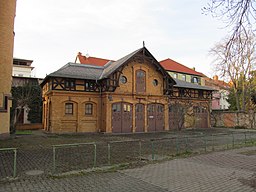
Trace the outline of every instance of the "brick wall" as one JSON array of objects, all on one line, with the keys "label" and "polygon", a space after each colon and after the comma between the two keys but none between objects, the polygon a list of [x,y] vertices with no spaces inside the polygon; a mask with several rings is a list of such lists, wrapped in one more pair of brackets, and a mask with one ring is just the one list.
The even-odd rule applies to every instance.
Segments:
[{"label": "brick wall", "polygon": [[213,111],[211,115],[211,124],[213,127],[217,127],[240,128],[256,129],[256,112],[250,111],[252,112],[239,112],[221,111]]}]

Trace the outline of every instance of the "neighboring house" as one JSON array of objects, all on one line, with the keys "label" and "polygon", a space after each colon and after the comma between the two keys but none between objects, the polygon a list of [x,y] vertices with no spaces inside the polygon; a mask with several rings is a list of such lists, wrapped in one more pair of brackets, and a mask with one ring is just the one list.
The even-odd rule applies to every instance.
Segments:
[{"label": "neighboring house", "polygon": [[[147,49],[143,47],[127,55],[116,61],[109,60],[92,57],[86,57],[79,53],[76,59],[76,63],[68,63],[58,70],[48,75],[43,81],[41,85],[43,90],[43,126],[46,131],[58,133],[67,132],[96,132],[119,133],[146,132],[155,132],[181,128],[186,127],[210,127],[210,117],[209,113],[211,101],[211,97],[213,89],[207,87],[178,80],[174,80]],[[184,114],[185,109],[188,113]]]},{"label": "neighboring house", "polygon": [[30,77],[34,76],[32,74],[32,70],[35,68],[30,65],[32,64],[33,60],[22,59],[18,58],[13,58],[13,70],[12,74],[13,76],[26,77]]},{"label": "neighboring house", "polygon": [[180,80],[204,86],[205,84],[204,79],[205,75],[199,72],[195,71],[195,69],[192,69],[185,66],[173,60],[168,58],[159,62],[172,77]]},{"label": "neighboring house", "polygon": [[[34,77],[33,72],[34,67],[31,66],[33,60],[22,59],[18,58],[14,58],[13,61],[13,66],[12,87],[14,87],[23,86],[27,84],[34,85],[39,85],[42,81],[42,79]],[[18,114],[20,114],[18,118],[18,119],[14,119],[14,121],[17,121],[18,126],[25,124],[29,124],[31,123],[28,119],[28,115],[30,108],[29,110],[28,106],[23,107],[25,108],[18,108],[15,114]],[[15,115],[15,118],[17,118],[17,116]],[[20,109],[20,113],[18,112]]]},{"label": "neighboring house", "polygon": [[228,98],[230,86],[229,84],[221,80],[219,80],[217,75],[216,75],[212,77],[214,78],[213,79],[209,78],[205,78],[205,84],[210,87],[212,87],[216,90],[213,92],[212,105],[212,109],[215,110],[226,110],[228,109],[230,105],[227,100]]}]

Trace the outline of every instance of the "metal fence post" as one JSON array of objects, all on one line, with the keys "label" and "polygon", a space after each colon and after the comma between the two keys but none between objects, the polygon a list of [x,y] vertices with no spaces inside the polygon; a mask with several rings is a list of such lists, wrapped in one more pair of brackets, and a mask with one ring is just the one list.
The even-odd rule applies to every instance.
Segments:
[{"label": "metal fence post", "polygon": [[206,134],[204,137],[204,142],[205,146],[204,144],[205,148],[205,152],[207,152],[207,143]]},{"label": "metal fence post", "polygon": [[54,145],[53,147],[53,174],[55,174],[56,168],[56,149]]},{"label": "metal fence post", "polygon": [[142,144],[140,140],[139,143],[139,160],[143,159],[142,158],[142,150],[141,152],[142,148]]},{"label": "metal fence post", "polygon": [[154,142],[155,141],[151,140],[151,144],[152,152],[152,160],[155,160],[154,149]]},{"label": "metal fence post", "polygon": [[186,150],[185,148],[186,152],[188,152],[188,137],[185,137],[185,144],[186,148],[185,146]]},{"label": "metal fence post", "polygon": [[179,142],[178,137],[175,138],[176,144],[176,155],[179,154]]},{"label": "metal fence post", "polygon": [[232,131],[232,147],[234,150],[235,142],[234,133]]},{"label": "metal fence post", "polygon": [[13,177],[15,178],[17,174],[17,149],[14,149],[14,160],[13,173]]},{"label": "metal fence post", "polygon": [[212,151],[216,150],[214,148],[214,135],[212,133]]},{"label": "metal fence post", "polygon": [[93,164],[94,168],[96,166],[97,156],[97,147],[95,143],[94,144],[94,166]]},{"label": "metal fence post", "polygon": [[110,155],[111,152],[110,143],[108,143],[108,163],[110,166],[111,162],[111,153]]},{"label": "metal fence post", "polygon": [[[227,144],[227,149],[229,149],[229,140],[227,138],[227,143],[226,146]],[[228,137],[228,134],[227,135]]]}]

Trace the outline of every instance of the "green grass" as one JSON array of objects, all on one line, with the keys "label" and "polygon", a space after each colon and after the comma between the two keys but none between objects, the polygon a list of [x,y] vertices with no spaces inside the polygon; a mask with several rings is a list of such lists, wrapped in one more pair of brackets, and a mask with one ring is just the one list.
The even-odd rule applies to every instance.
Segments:
[{"label": "green grass", "polygon": [[32,131],[30,130],[18,130],[14,133],[17,135],[31,135],[32,133]]}]

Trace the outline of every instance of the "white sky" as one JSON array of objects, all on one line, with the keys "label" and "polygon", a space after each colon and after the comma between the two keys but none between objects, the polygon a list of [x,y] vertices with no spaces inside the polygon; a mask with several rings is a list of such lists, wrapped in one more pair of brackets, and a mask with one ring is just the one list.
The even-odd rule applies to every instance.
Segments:
[{"label": "white sky", "polygon": [[38,77],[44,77],[69,62],[74,62],[78,52],[96,57],[116,60],[142,47],[143,40],[145,41],[145,45],[158,61],[168,58],[170,58],[189,67],[196,67],[196,70],[202,72],[210,77],[214,76],[210,66],[213,60],[209,54],[209,50],[217,42],[224,38],[228,31],[224,28],[224,24],[208,15],[202,14],[201,8],[207,5],[209,1],[195,0],[17,0],[17,5],[15,23],[15,34],[14,57],[34,60],[35,74]]}]

